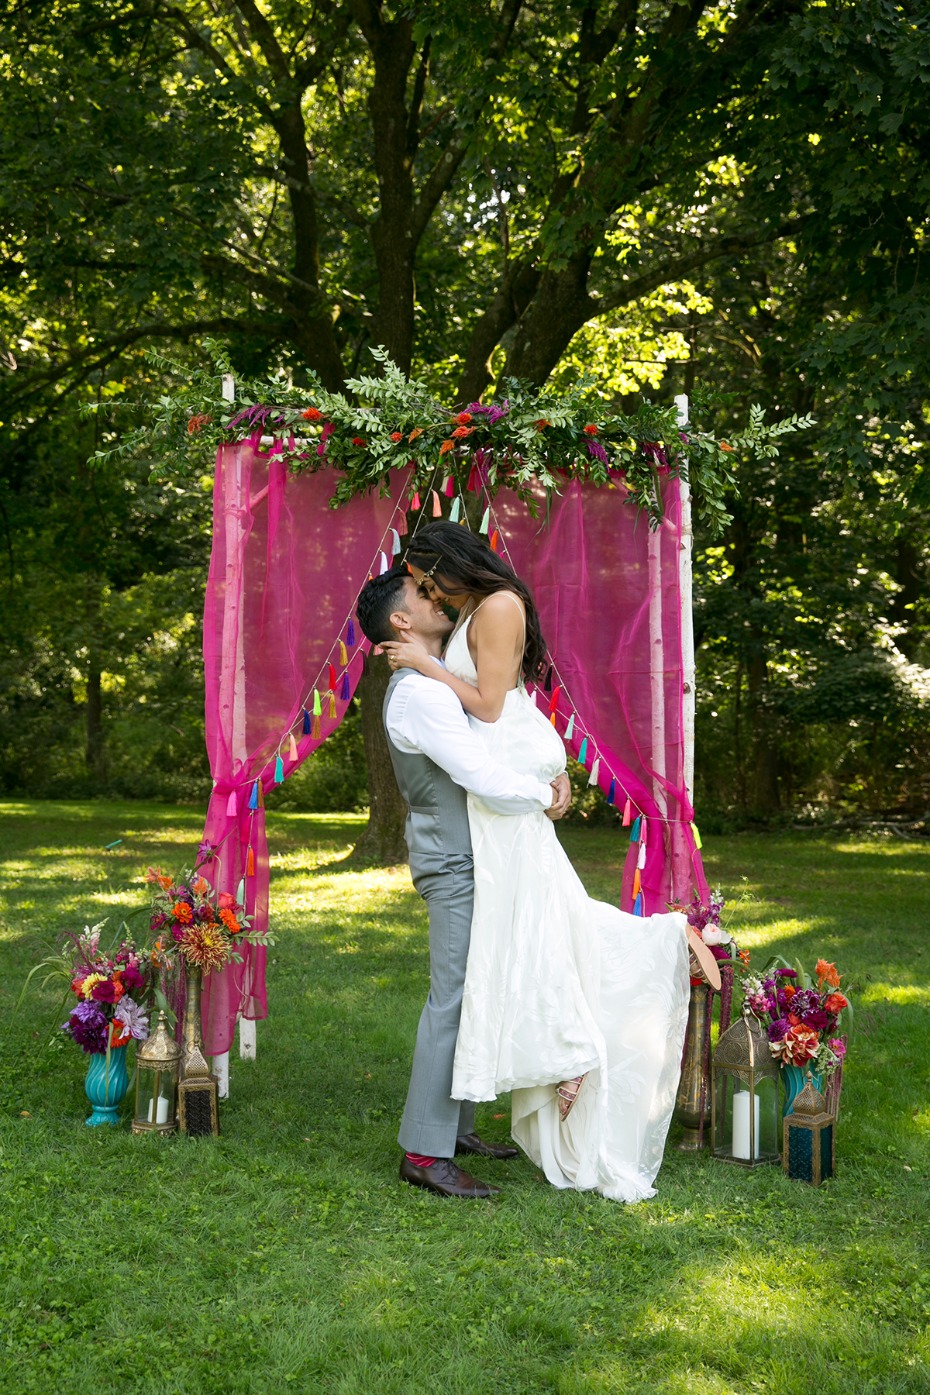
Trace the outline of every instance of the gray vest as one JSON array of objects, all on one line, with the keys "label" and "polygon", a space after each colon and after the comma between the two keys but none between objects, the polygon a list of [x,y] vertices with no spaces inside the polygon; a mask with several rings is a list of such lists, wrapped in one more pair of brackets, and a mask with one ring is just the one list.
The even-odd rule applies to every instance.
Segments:
[{"label": "gray vest", "polygon": [[[423,753],[411,754],[396,748],[386,731],[388,747],[398,785],[409,808],[405,831],[412,874],[415,882],[419,872],[442,871],[450,859],[472,858],[466,792],[450,778],[448,774]],[[387,708],[396,685],[412,675],[413,670],[403,669],[392,674],[382,707],[386,725]]]}]

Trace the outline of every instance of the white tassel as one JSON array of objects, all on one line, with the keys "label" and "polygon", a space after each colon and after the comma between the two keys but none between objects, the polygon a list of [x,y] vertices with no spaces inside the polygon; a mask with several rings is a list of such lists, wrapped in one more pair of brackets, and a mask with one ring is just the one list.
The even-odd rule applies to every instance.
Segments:
[{"label": "white tassel", "polygon": [[599,764],[599,758],[595,758],[591,770],[588,782],[588,786],[595,786],[598,784]]}]

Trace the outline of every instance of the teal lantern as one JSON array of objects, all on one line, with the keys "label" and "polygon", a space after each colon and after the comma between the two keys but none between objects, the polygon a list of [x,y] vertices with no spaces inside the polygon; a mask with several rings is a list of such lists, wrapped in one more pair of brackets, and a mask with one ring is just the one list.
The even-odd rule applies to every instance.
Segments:
[{"label": "teal lantern", "polygon": [[817,1186],[835,1174],[835,1153],[836,1119],[826,1108],[824,1096],[814,1086],[812,1073],[808,1070],[806,1083],[794,1101],[793,1112],[785,1117],[783,1125],[783,1168],[789,1177]]}]

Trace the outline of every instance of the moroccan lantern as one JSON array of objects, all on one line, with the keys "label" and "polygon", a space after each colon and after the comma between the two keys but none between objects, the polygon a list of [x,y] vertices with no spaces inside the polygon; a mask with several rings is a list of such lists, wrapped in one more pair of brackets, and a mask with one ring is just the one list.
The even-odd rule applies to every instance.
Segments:
[{"label": "moroccan lantern", "polygon": [[168,1031],[164,1012],[160,1011],[155,1032],[138,1047],[136,1054],[136,1083],[135,1112],[131,1129],[134,1134],[150,1133],[169,1134],[176,1130],[177,1085],[181,1050]]},{"label": "moroccan lantern", "polygon": [[711,1148],[714,1157],[749,1168],[778,1162],[781,1131],[779,1067],[771,1053],[766,1035],[748,1005],[744,1002],[741,1018],[721,1035],[713,1056],[711,1078]]},{"label": "moroccan lantern", "polygon": [[812,1073],[808,1070],[806,1083],[794,1101],[793,1112],[785,1117],[783,1124],[783,1167],[789,1177],[817,1186],[835,1174],[835,1143],[836,1119],[826,1108],[824,1097],[814,1085]]}]

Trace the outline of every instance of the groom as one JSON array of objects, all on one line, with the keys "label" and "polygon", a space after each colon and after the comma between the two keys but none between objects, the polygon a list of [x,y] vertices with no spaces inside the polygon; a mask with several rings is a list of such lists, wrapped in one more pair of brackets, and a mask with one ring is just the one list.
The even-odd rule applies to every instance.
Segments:
[{"label": "groom", "polygon": [[[453,1101],[450,1092],[470,935],[474,888],[466,792],[473,792],[500,814],[514,814],[541,809],[559,819],[569,806],[569,778],[563,774],[551,785],[491,763],[452,689],[410,669],[400,669],[391,676],[382,711],[395,775],[409,809],[406,832],[412,880],[429,910],[430,954],[430,992],[419,1023],[410,1083],[398,1140],[404,1151],[399,1174],[404,1181],[444,1196],[487,1198],[500,1190],[472,1177],[453,1161],[456,1154],[512,1159],[518,1150],[484,1143],[474,1132],[474,1103]],[[362,631],[374,645],[407,636],[418,639],[438,660],[453,623],[442,608],[420,590],[405,569],[397,567],[367,582],[359,597],[357,616]]]}]

